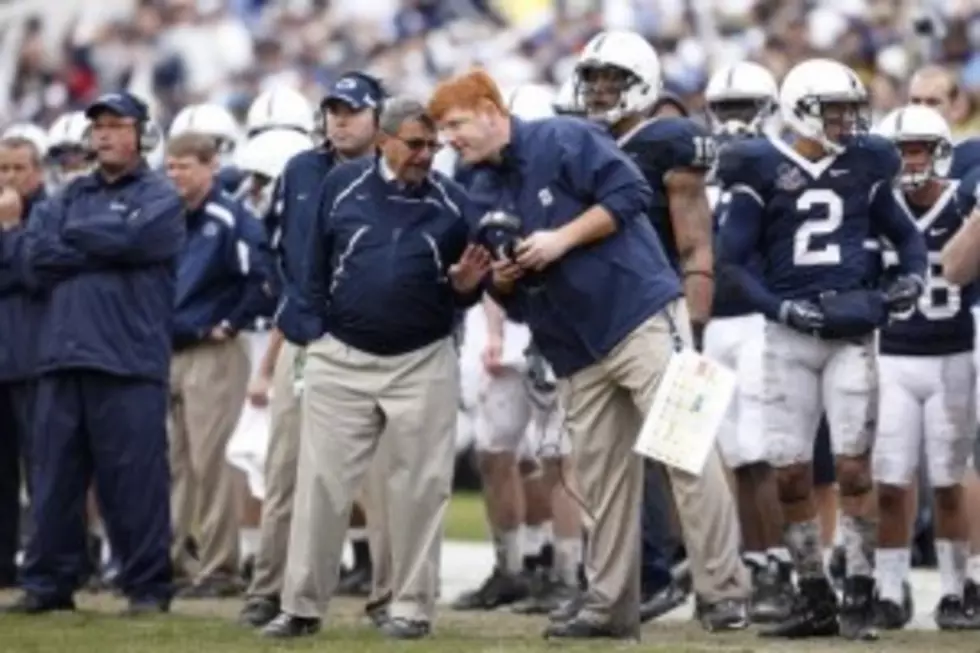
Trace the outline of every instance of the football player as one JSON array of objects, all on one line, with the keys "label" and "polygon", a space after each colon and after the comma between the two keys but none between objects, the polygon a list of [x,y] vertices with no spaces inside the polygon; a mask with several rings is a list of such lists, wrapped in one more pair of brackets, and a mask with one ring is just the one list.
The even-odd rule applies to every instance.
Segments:
[{"label": "football player", "polygon": [[[717,438],[725,464],[733,471],[743,546],[743,557],[752,573],[754,588],[749,612],[753,621],[763,623],[786,617],[793,589],[789,554],[782,542],[782,526],[775,474],[769,464],[762,429],[762,368],[764,337],[764,318],[737,291],[732,289],[723,275],[717,275],[712,317],[705,330],[704,353],[737,372],[738,390]],[[706,89],[707,112],[718,149],[719,159],[727,156],[729,142],[759,136],[778,107],[778,91],[775,79],[764,67],[750,62],[742,62],[719,69],[711,76]],[[727,198],[718,185],[711,184],[708,189],[714,208],[716,230],[724,219]]]},{"label": "football player", "polygon": [[[654,207],[649,217],[672,264],[684,280],[684,291],[697,344],[710,316],[713,288],[712,221],[705,189],[705,176],[715,161],[711,134],[692,121],[684,118],[648,118],[657,101],[661,85],[659,58],[650,44],[638,33],[622,30],[600,32],[587,43],[576,64],[577,94],[589,119],[605,124],[622,149],[635,160],[654,192]],[[709,630],[740,628],[747,625],[746,601],[751,588],[748,574],[739,557],[737,516],[718,460],[713,457],[700,480],[701,504],[677,497],[684,508],[679,511],[697,596],[696,611],[703,626]],[[696,512],[700,523],[693,521]]]},{"label": "football player", "polygon": [[[793,67],[780,88],[780,116],[797,138],[791,144],[774,135],[738,143],[720,163],[719,177],[733,195],[721,234],[720,258],[725,275],[731,275],[755,307],[766,317],[763,373],[764,403],[763,425],[771,464],[776,468],[786,541],[799,578],[799,592],[788,617],[763,633],[780,637],[843,635],[852,639],[875,638],[873,561],[876,530],[870,455],[877,411],[877,368],[874,332],[892,310],[907,310],[923,292],[927,258],[924,240],[890,191],[902,163],[895,146],[884,138],[866,135],[867,92],[854,71],[835,61],[814,58]],[[825,410],[836,460],[848,569],[840,610],[823,566],[819,528],[812,490],[813,445],[820,417]],[[881,235],[897,247],[900,271],[884,293],[877,289],[879,266],[865,249]],[[751,266],[758,255],[764,256],[761,276]]]},{"label": "football player", "polygon": [[64,114],[54,121],[48,131],[47,150],[45,157],[49,180],[52,190],[60,189],[77,177],[86,174],[91,170],[94,159],[93,155],[87,145],[87,136],[89,121],[81,110]]},{"label": "football player", "polygon": [[[961,101],[961,91],[955,74],[951,70],[937,65],[928,65],[916,71],[910,81],[908,99],[910,104],[919,104],[935,108],[950,125],[954,124],[957,104]],[[970,548],[970,554],[967,565],[968,580],[964,594],[964,609],[980,624],[980,513],[973,511],[968,516]],[[980,221],[969,220],[948,244],[943,259],[943,264],[949,278],[961,276],[962,264],[976,258],[973,253],[980,241]],[[980,166],[980,138],[965,138],[954,144],[949,176],[964,183]],[[980,475],[976,472],[980,462],[980,452],[975,449],[972,454],[973,465],[968,469],[964,484],[967,505],[977,505],[980,501]],[[974,321],[980,320],[980,309],[974,306]],[[968,278],[956,280],[962,282],[973,280],[976,275],[971,273]],[[948,255],[953,255],[955,259],[949,260]],[[975,353],[980,351],[975,343]]]},{"label": "football player", "polygon": [[[942,274],[939,253],[972,209],[976,199],[971,191],[959,197],[959,181],[946,178],[952,158],[952,140],[949,127],[940,114],[929,107],[912,105],[892,111],[875,130],[898,146],[904,159],[899,186],[893,190],[897,202],[908,210],[929,246],[929,263],[924,294],[909,312],[893,316],[891,323],[881,330],[879,342],[880,406],[873,462],[874,478],[877,484],[880,516],[876,572],[879,597],[876,620],[882,628],[902,628],[912,617],[909,601],[903,588],[910,570],[908,488],[915,479],[923,443],[929,479],[933,489],[936,548],[942,592],[934,614],[939,628],[957,628],[963,623],[963,595],[967,549],[967,528],[961,485],[975,433],[974,324],[970,310],[973,288],[951,285]],[[885,251],[885,265],[892,263],[892,251]]]},{"label": "football player", "polygon": [[190,132],[200,133],[214,139],[217,144],[221,167],[218,172],[217,179],[223,189],[233,194],[243,182],[243,173],[234,164],[234,156],[242,138],[242,130],[232,114],[222,105],[205,103],[187,106],[176,115],[170,126],[169,137],[172,138],[180,134]]}]

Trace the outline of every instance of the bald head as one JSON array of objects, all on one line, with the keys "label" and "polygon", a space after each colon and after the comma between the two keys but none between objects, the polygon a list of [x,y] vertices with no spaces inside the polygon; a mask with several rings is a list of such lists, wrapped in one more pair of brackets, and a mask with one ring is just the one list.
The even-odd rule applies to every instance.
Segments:
[{"label": "bald head", "polygon": [[948,122],[953,123],[954,104],[957,99],[959,91],[957,80],[953,72],[944,67],[936,65],[928,65],[916,71],[909,82],[908,100],[909,104],[918,104],[928,106],[937,110]]}]

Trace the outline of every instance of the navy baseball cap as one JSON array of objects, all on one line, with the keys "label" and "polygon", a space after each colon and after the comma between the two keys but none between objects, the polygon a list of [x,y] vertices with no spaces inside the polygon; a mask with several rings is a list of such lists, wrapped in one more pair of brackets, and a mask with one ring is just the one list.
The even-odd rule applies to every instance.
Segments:
[{"label": "navy baseball cap", "polygon": [[90,120],[105,112],[112,113],[121,117],[129,117],[141,122],[147,121],[149,117],[146,104],[134,95],[124,92],[104,94],[86,108],[85,115]]},{"label": "navy baseball cap", "polygon": [[322,105],[327,105],[333,102],[342,102],[355,111],[360,111],[367,108],[378,109],[383,99],[383,92],[379,83],[361,75],[349,74],[342,77],[332,85],[329,92],[323,100]]}]

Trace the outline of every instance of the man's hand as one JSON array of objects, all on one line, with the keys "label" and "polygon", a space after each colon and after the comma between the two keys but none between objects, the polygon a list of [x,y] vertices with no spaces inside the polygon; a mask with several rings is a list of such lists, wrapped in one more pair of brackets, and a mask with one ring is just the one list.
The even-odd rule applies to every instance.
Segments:
[{"label": "man's hand", "polygon": [[448,269],[448,274],[454,290],[460,294],[466,294],[475,290],[490,269],[491,257],[487,250],[481,246],[471,244],[467,246],[459,260]]},{"label": "man's hand", "polygon": [[492,278],[495,288],[503,294],[509,294],[513,289],[515,284],[524,274],[524,270],[519,264],[507,259],[502,259],[491,263]]},{"label": "man's hand", "polygon": [[269,396],[272,380],[270,376],[259,372],[250,382],[247,391],[247,396],[248,400],[253,407],[260,408],[268,407],[269,401]]},{"label": "man's hand", "polygon": [[22,200],[19,193],[9,187],[0,188],[0,228],[6,230],[19,225],[23,218],[22,214],[24,209]]},{"label": "man's hand", "polygon": [[924,281],[916,275],[900,275],[892,282],[885,291],[885,301],[889,311],[893,313],[903,313],[912,309],[924,290]]},{"label": "man's hand", "polygon": [[234,335],[229,325],[222,323],[212,328],[209,334],[210,341],[221,342],[229,340]]},{"label": "man's hand", "polygon": [[781,322],[798,331],[809,334],[819,330],[824,326],[825,318],[820,308],[812,302],[804,300],[798,301],[784,301],[781,306],[779,316]]},{"label": "man's hand", "polygon": [[503,341],[499,338],[495,336],[490,336],[482,352],[481,357],[484,368],[491,376],[497,376],[503,369],[502,362],[503,346]]},{"label": "man's hand", "polygon": [[516,251],[518,264],[525,269],[540,271],[564,255],[571,247],[572,243],[568,241],[567,236],[560,230],[544,230],[534,232],[518,244]]}]

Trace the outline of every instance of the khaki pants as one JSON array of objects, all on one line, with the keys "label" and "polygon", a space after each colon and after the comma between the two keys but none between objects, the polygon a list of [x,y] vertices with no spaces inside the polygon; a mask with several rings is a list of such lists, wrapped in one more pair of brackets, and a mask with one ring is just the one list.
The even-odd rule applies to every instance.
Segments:
[{"label": "khaki pants", "polygon": [[431,622],[435,604],[443,520],[451,490],[454,455],[454,434],[459,386],[455,351],[449,338],[405,355],[381,357],[358,351],[328,336],[308,346],[297,483],[283,601],[284,612],[303,617],[321,617],[334,592],[351,505],[367,473],[380,441],[384,439],[384,486],[371,484],[369,494],[382,494],[391,560],[388,584],[391,592],[390,616]]},{"label": "khaki pants", "polygon": [[[689,343],[689,321],[683,301],[677,301],[630,333],[606,358],[558,382],[573,448],[576,474],[592,522],[585,563],[590,590],[583,617],[631,630],[639,629],[640,575],[640,508],[643,492],[643,460],[631,450],[672,352],[671,321]],[[749,578],[739,556],[739,533],[734,503],[717,452],[711,454],[700,478],[667,468],[692,568],[695,591],[706,601],[748,596]]]},{"label": "khaki pants", "polygon": [[[224,342],[209,342],[175,353],[171,362],[170,403],[168,426],[172,482],[171,507],[174,525],[173,556],[176,575],[202,580],[218,576],[237,575],[239,560],[239,503],[236,499],[232,471],[225,458],[225,450],[239,419],[246,397],[249,369],[248,352],[243,339],[235,338]],[[198,545],[198,565],[186,553],[185,541],[196,530]]]},{"label": "khaki pants", "polygon": [[286,341],[280,349],[274,370],[271,405],[271,431],[265,465],[265,496],[262,504],[259,547],[255,559],[254,575],[248,590],[248,596],[278,597],[282,589],[292,512],[299,447],[300,415],[300,401],[294,389],[295,361],[300,348]]}]

